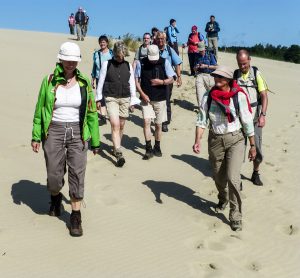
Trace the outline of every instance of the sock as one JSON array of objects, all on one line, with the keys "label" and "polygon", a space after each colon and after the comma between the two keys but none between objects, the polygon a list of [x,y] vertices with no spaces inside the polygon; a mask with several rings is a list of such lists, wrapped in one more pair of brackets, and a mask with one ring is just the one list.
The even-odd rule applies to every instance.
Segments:
[{"label": "sock", "polygon": [[77,211],[73,210],[72,209],[72,214],[75,215],[81,216],[81,214],[80,210]]},{"label": "sock", "polygon": [[154,146],[158,148],[160,148],[160,141],[155,140],[155,145]]},{"label": "sock", "polygon": [[147,141],[146,142],[146,149],[152,148],[151,141],[151,140]]}]

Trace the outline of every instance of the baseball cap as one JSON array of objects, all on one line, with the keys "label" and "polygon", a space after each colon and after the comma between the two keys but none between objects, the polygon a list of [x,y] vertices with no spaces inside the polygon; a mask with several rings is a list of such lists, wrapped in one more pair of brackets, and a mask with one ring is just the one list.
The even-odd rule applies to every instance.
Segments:
[{"label": "baseball cap", "polygon": [[155,61],[159,60],[160,55],[159,54],[159,49],[157,45],[149,45],[147,49],[148,60],[149,59],[151,61]]}]

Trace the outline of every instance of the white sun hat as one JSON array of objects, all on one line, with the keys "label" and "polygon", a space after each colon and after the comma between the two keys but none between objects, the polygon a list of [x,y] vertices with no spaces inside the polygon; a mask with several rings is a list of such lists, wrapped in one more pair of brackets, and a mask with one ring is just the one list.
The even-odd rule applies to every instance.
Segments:
[{"label": "white sun hat", "polygon": [[66,42],[61,45],[57,58],[66,61],[75,61],[80,62],[81,60],[80,48],[79,47],[76,43],[70,42]]}]

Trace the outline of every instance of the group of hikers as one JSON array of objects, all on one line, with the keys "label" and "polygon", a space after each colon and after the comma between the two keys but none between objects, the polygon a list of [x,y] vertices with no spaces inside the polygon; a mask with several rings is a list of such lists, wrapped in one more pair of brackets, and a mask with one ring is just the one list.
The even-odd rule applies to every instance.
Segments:
[{"label": "group of hikers", "polygon": [[72,12],[68,19],[68,23],[70,32],[71,35],[75,35],[75,27],[76,29],[76,33],[78,42],[79,41],[83,41],[85,36],[86,36],[88,30],[89,18],[89,17],[86,12],[82,7],[79,7],[77,13],[76,11],[75,16]]},{"label": "group of hikers", "polygon": [[[107,118],[111,126],[111,135],[117,167],[123,167],[126,161],[122,149],[122,139],[126,120],[135,107],[139,107],[142,111],[145,146],[144,160],[163,156],[161,146],[162,132],[168,132],[168,126],[172,120],[171,102],[172,91],[174,82],[179,88],[182,84],[180,65],[182,61],[178,54],[176,19],[171,19],[169,27],[162,31],[155,27],[149,32],[144,33],[143,42],[137,51],[132,64],[125,60],[127,50],[123,41],[115,41],[113,49],[109,49],[109,41],[107,35],[101,35],[98,40],[100,49],[93,53],[93,65],[91,75],[91,81],[76,68],[81,60],[80,48],[76,43],[66,42],[61,45],[57,58],[59,59],[53,73],[43,78],[34,116],[31,146],[34,152],[38,152],[42,142],[47,170],[47,187],[51,195],[50,216],[57,216],[61,214],[62,193],[60,192],[64,184],[64,176],[68,165],[69,194],[71,199],[70,234],[74,236],[82,236],[81,203],[84,196],[84,181],[88,147],[96,154],[100,151],[99,125],[107,124]],[[193,150],[198,155],[201,151],[201,141],[205,129],[209,129],[208,142],[209,160],[212,166],[214,179],[218,192],[218,202],[214,208],[217,213],[224,210],[229,203],[229,217],[231,229],[235,231],[242,230],[242,204],[240,195],[241,185],[241,168],[245,156],[247,137],[250,143],[248,157],[253,163],[253,171],[251,181],[256,185],[263,185],[259,173],[259,168],[263,158],[262,151],[262,129],[265,123],[268,101],[266,83],[260,71],[255,67],[250,65],[251,57],[247,50],[241,49],[236,53],[237,68],[234,72],[230,67],[217,64],[217,34],[220,29],[212,15],[205,29],[213,34],[207,37],[209,44],[216,48],[214,53],[207,50],[204,38],[198,35],[196,26],[192,26],[192,34],[189,38],[188,45],[195,55],[191,73],[195,77],[196,93],[199,112],[197,116],[195,138]],[[153,143],[151,127],[153,121],[155,129]],[[193,35],[200,39],[197,42]],[[96,89],[95,99],[93,89]]]}]

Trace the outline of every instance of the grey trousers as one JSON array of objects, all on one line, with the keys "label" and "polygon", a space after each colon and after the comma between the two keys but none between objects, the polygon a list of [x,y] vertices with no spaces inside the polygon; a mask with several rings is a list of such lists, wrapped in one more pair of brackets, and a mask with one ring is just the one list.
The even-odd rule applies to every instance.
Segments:
[{"label": "grey trousers", "polygon": [[206,38],[208,39],[208,48],[213,49],[215,53],[216,58],[218,59],[218,37],[210,37]]},{"label": "grey trousers", "polygon": [[77,39],[81,40],[79,39],[82,39],[84,37],[84,33],[83,26],[79,24],[76,24],[76,27]]},{"label": "grey trousers", "polygon": [[47,185],[48,191],[54,195],[58,194],[64,185],[64,175],[68,169],[69,194],[71,198],[80,199],[84,198],[84,182],[87,159],[87,155],[88,145],[86,141],[84,144],[81,138],[79,123],[71,123],[51,122],[48,132],[48,135],[47,139],[43,141],[43,148],[47,171]]},{"label": "grey trousers", "polygon": [[245,140],[241,131],[238,131],[222,135],[215,135],[211,130],[208,139],[208,143],[209,159],[213,169],[214,180],[219,193],[218,196],[219,201],[224,202],[229,200],[230,204],[229,221],[237,221],[242,219],[242,204],[239,191],[241,175],[240,176],[244,155],[244,144]]}]

